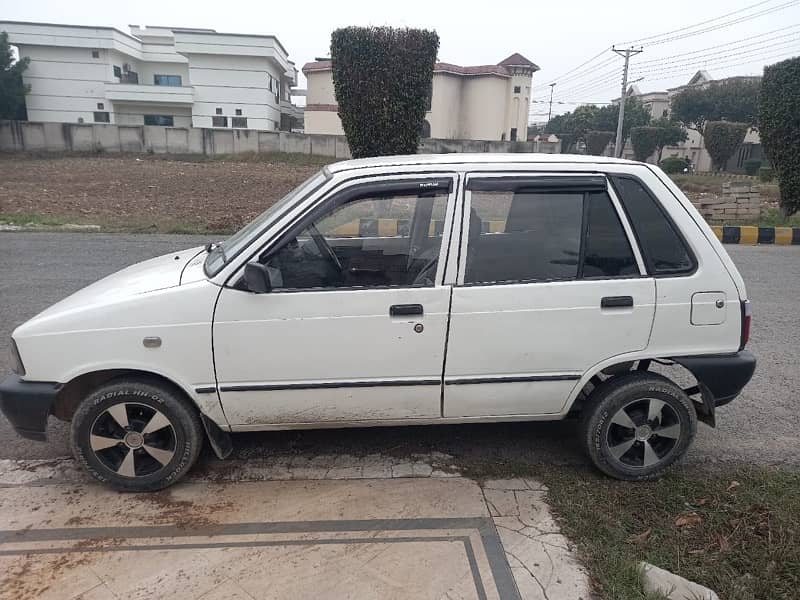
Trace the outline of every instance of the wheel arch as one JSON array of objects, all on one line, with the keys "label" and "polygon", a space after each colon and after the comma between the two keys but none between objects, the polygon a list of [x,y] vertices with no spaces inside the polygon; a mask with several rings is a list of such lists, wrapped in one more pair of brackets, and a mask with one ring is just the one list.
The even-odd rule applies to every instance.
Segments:
[{"label": "wheel arch", "polygon": [[[592,391],[600,384],[631,372],[639,371],[654,372],[666,378],[683,389],[694,403],[699,420],[713,427],[715,426],[715,406],[713,396],[709,394],[707,388],[698,382],[697,374],[683,361],[670,356],[655,356],[636,353],[616,356],[596,364],[584,374],[573,389],[563,409],[564,414],[580,412],[584,401],[588,399]],[[653,363],[661,364],[669,368],[669,372],[660,372],[650,371]],[[678,381],[678,374],[693,381],[691,385],[685,386]]]},{"label": "wheel arch", "polygon": [[166,375],[147,370],[128,368],[109,368],[85,372],[74,377],[59,390],[51,411],[54,416],[64,421],[71,421],[80,403],[94,390],[105,384],[118,379],[132,379],[162,386],[187,400],[191,406],[198,412],[209,442],[216,455],[221,459],[226,458],[233,450],[232,441],[228,432],[229,426],[220,409],[219,413],[224,422],[220,423],[212,416],[208,415],[202,406],[187,389]]}]

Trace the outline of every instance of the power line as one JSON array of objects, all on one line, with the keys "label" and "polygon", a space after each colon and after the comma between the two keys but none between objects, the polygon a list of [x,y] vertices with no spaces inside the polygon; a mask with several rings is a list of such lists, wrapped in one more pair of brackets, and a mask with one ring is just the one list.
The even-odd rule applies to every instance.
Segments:
[{"label": "power line", "polygon": [[[735,49],[758,44],[762,42],[754,42],[750,44],[745,44],[739,46],[740,43],[774,34],[789,29],[794,29],[800,27],[800,23],[798,23],[752,36],[730,42],[704,48],[689,52],[676,54],[654,59],[640,61],[638,64],[643,65],[663,62],[668,59],[698,54],[708,51],[729,46],[735,46]],[[795,33],[788,33],[781,36],[776,36],[771,39],[778,39],[784,37],[788,37],[796,35]]]},{"label": "power line", "polygon": [[636,70],[636,75],[643,75],[682,71],[693,66],[712,66],[719,61],[727,62],[733,59],[739,60],[743,58],[758,56],[765,54],[773,53],[779,50],[788,50],[793,49],[797,52],[800,52],[800,45],[793,41],[788,43],[784,41],[773,44],[767,45],[744,52],[734,53],[727,54],[710,59],[706,57],[702,57],[694,59],[670,66],[665,65],[654,69],[642,70]]},{"label": "power line", "polygon": [[[660,38],[686,31],[738,14],[749,11],[753,9],[775,1],[776,0],[763,0],[756,3],[740,9],[709,19],[673,30],[625,42],[620,45],[632,45],[636,44],[647,45],[651,45],[655,43],[651,41]],[[797,2],[788,2],[789,5]],[[775,10],[775,7],[766,10]],[[779,8],[786,6],[782,5]]]},{"label": "power line", "polygon": [[653,46],[680,40],[730,27],[753,19],[762,16],[776,12],[792,6],[800,4],[800,0],[792,0],[779,6],[750,15],[712,26],[683,34],[658,40],[645,44],[645,46]]},{"label": "power line", "polygon": [[576,67],[560,75],[549,82],[547,84],[560,80],[571,73],[583,67],[603,55],[610,50],[610,47],[606,47],[600,52]]},{"label": "power line", "polygon": [[[797,56],[796,52],[788,52],[783,51],[749,61],[742,62],[738,60],[717,64],[713,68],[718,71],[725,71],[750,64],[754,64],[758,63],[762,64],[769,60],[778,60],[795,56]],[[676,74],[653,78],[648,78],[648,81],[654,82],[674,80],[677,76]]]}]

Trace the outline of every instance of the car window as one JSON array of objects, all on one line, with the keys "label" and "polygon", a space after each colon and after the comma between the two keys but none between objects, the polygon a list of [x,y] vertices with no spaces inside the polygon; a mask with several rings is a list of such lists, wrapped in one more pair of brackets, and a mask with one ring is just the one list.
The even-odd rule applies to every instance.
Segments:
[{"label": "car window", "polygon": [[278,290],[400,286],[433,286],[442,238],[442,225],[448,197],[445,191],[359,196],[328,211],[304,224],[301,232],[261,259],[268,268],[273,289]]},{"label": "car window", "polygon": [[580,246],[583,204],[583,193],[528,192],[502,191],[472,191],[465,283],[571,279],[577,277]]},{"label": "car window", "polygon": [[581,273],[583,277],[613,277],[638,275],[639,271],[633,252],[617,213],[608,194],[604,192],[589,194],[588,219],[586,234],[583,268]]},{"label": "car window", "polygon": [[636,179],[625,177],[613,176],[611,179],[637,238],[649,272],[655,275],[671,275],[691,272],[694,268],[694,260],[682,239],[653,195]]},{"label": "car window", "polygon": [[639,271],[632,249],[610,197],[606,192],[510,190],[487,191],[482,189],[472,191],[464,284],[567,280],[589,277],[615,277],[638,276]]}]

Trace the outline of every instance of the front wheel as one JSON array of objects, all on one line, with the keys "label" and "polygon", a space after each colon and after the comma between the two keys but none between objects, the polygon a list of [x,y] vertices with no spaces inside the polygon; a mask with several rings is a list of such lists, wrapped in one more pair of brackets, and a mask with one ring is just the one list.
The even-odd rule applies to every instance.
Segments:
[{"label": "front wheel", "polygon": [[150,382],[117,380],[102,387],[94,392],[81,403],[72,420],[70,443],[75,457],[94,478],[120,491],[153,491],[165,488],[180,479],[196,461],[203,443],[203,430],[197,410],[175,392],[167,388]]},{"label": "front wheel", "polygon": [[697,425],[696,411],[690,399],[680,387],[661,375],[644,372],[635,372],[613,378],[599,386],[587,399],[582,420],[582,441],[593,462],[601,471],[615,478],[626,480],[643,480],[657,478],[672,464],[684,455],[694,439]]}]

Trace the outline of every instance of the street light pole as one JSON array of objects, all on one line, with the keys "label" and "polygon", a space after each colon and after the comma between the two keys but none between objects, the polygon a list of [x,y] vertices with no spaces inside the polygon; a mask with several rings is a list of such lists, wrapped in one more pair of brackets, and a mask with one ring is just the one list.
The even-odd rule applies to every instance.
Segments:
[{"label": "street light pole", "polygon": [[623,152],[623,142],[622,137],[625,107],[627,96],[627,85],[630,57],[644,51],[640,49],[629,48],[622,51],[612,47],[612,51],[625,58],[623,73],[620,100],[619,112],[616,135],[615,146],[615,157],[621,157]]},{"label": "street light pole", "polygon": [[550,94],[549,106],[548,117],[548,123],[550,122],[552,113],[553,95],[554,87],[556,84],[554,81],[553,83],[549,84],[551,89]]}]

